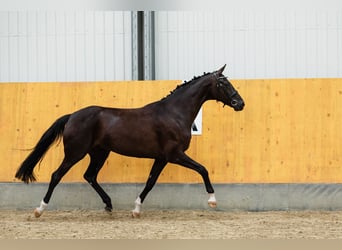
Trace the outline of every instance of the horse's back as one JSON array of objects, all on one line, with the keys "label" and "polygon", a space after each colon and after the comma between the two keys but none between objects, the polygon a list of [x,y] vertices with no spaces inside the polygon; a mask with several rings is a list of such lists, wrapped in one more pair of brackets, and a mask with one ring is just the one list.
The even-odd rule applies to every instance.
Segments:
[{"label": "horse's back", "polygon": [[89,106],[87,107],[86,107],[74,112],[70,117],[70,118],[67,124],[66,125],[66,130],[73,127],[73,126],[82,124],[84,125],[94,123],[96,120],[97,115],[106,108],[98,106]]}]

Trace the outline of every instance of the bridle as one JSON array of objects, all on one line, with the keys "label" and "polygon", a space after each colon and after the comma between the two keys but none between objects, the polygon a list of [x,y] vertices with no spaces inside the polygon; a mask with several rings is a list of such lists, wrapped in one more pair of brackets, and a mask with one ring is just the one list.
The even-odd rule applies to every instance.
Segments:
[{"label": "bridle", "polygon": [[227,77],[223,76],[218,76],[216,72],[215,71],[214,75],[216,79],[216,85],[219,90],[223,92],[224,92],[224,94],[228,96],[230,100],[231,104],[233,107],[237,105],[238,103],[238,101],[232,98],[238,94],[238,92],[233,88],[231,88],[232,92],[230,94],[227,89],[227,88],[224,87],[228,85],[221,81],[223,79],[227,79]]}]

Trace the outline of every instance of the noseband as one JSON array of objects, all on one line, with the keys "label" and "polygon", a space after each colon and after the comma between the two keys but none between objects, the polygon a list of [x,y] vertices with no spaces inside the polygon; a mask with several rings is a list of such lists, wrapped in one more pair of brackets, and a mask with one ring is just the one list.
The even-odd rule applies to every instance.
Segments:
[{"label": "noseband", "polygon": [[232,100],[234,96],[238,94],[238,93],[234,88],[232,92],[233,93],[227,93],[229,92],[225,89],[227,88],[222,88],[225,84],[221,82],[221,79],[227,79],[227,77],[223,76],[217,76],[217,75],[215,72],[214,75],[216,79],[216,85],[218,89],[224,92],[229,96],[230,100],[232,105],[234,106],[238,103],[236,102],[238,101]]}]

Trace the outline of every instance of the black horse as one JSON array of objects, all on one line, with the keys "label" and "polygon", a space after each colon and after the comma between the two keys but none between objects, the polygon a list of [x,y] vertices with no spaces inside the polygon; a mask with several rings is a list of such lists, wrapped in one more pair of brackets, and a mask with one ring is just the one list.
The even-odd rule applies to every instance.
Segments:
[{"label": "black horse", "polygon": [[91,161],[84,175],[85,180],[95,189],[105,203],[107,211],[112,211],[111,199],[97,182],[97,176],[108,156],[111,151],[128,156],[146,158],[151,158],[155,160],[148,178],[145,187],[135,201],[134,217],[139,216],[141,206],[146,196],[155,184],[160,174],[168,162],[174,163],[196,171],[202,176],[206,189],[209,194],[208,204],[212,207],[216,207],[216,199],[206,168],[193,160],[184,153],[188,148],[191,138],[191,130],[193,122],[202,104],[208,100],[216,100],[230,106],[236,111],[241,111],[244,107],[244,101],[232,85],[222,73],[225,66],[214,72],[205,74],[179,86],[166,97],[143,107],[134,109],[125,109],[91,106],[61,117],[44,133],[33,150],[17,170],[15,177],[27,183],[37,180],[32,172],[34,168],[54,142],[63,136],[64,152],[65,156],[60,166],[52,175],[48,190],[39,207],[35,209],[35,216],[39,217],[49,202],[54,189],[70,168],[89,153]]}]

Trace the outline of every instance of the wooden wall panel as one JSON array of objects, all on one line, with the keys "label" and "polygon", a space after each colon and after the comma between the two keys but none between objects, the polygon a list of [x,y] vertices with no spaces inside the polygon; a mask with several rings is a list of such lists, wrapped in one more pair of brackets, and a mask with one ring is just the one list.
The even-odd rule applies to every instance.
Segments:
[{"label": "wooden wall panel", "polygon": [[[235,112],[230,108],[214,101],[207,102],[203,108],[203,135],[194,136],[188,154],[194,159],[206,166],[214,183],[295,183],[342,182],[341,159],[342,136],[340,132],[342,121],[342,79],[280,79],[276,80],[238,80],[232,81],[246,101],[245,111]],[[1,137],[0,154],[2,165],[0,169],[0,181],[5,182],[18,181],[13,178],[16,170],[29,152],[24,150],[32,148],[43,133],[59,116],[89,105],[97,105],[117,107],[139,107],[163,97],[179,83],[179,81],[138,81],[134,82],[32,83],[0,83],[0,133]],[[130,158],[112,153],[98,177],[100,182],[145,182],[153,160]],[[170,163],[165,169],[158,182],[185,183],[203,182],[198,174]],[[62,144],[51,148],[39,167],[35,171],[40,182],[48,182],[52,173],[62,160]],[[89,161],[87,156],[67,174],[62,181],[69,182],[83,181],[83,174]]]}]

